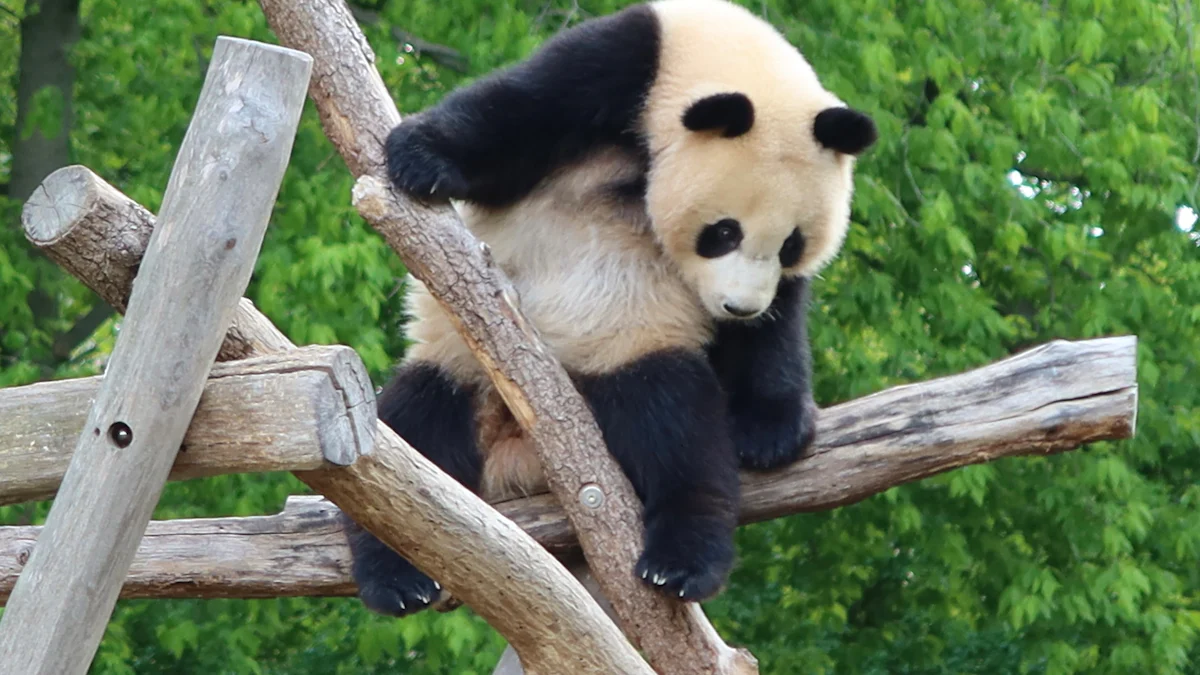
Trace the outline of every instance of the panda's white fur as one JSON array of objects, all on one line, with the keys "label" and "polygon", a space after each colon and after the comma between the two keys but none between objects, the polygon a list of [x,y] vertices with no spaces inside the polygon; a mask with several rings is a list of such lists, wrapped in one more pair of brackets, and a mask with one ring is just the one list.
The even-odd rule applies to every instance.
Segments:
[{"label": "panda's white fur", "polygon": [[[874,124],[823,88],[805,58],[766,22],[726,0],[659,0],[586,22],[551,40],[528,60],[453,92],[434,108],[404,120],[387,139],[389,176],[398,187],[417,197],[448,198],[514,284],[520,308],[591,405],[608,445],[643,500],[647,542],[635,570],[646,583],[685,601],[713,597],[733,563],[732,535],[740,497],[737,469],[771,469],[796,459],[815,434],[806,327],[807,280],[837,255],[848,226],[854,156],[874,141]],[[403,364],[379,398],[380,418],[455,478],[492,500],[543,490],[545,485],[536,452],[441,307],[415,278],[408,291],[410,347]],[[366,605],[385,614],[404,614],[427,606],[436,589],[431,579],[364,531],[352,530],[355,577]],[[717,231],[721,247],[703,243]]]},{"label": "panda's white fur", "polygon": [[[467,227],[489,246],[493,259],[513,283],[520,309],[567,372],[598,375],[660,350],[679,347],[699,352],[712,337],[714,321],[656,242],[646,212],[612,195],[611,187],[636,177],[637,163],[624,151],[608,148],[560,170],[513,207],[495,208],[459,202],[455,206]],[[410,277],[408,336],[414,341],[405,359],[438,363],[462,383],[479,387],[477,421],[485,464],[482,495],[495,499],[540,492],[546,488],[535,449],[503,404],[487,376],[445,312],[420,281]]]}]

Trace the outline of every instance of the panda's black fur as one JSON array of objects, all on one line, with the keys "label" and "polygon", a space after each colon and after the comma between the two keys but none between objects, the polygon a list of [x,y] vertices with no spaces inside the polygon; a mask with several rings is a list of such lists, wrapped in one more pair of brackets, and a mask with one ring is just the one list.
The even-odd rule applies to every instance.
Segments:
[{"label": "panda's black fur", "polygon": [[[599,372],[568,372],[593,411],[608,446],[645,505],[646,545],[634,571],[655,589],[684,600],[703,600],[718,593],[734,561],[733,537],[740,501],[739,468],[769,470],[795,461],[812,444],[816,430],[806,318],[809,300],[807,275],[783,275],[768,309],[752,320],[712,320],[704,348],[661,348]],[[663,21],[653,5],[637,5],[609,16],[593,19],[558,35],[525,61],[449,94],[436,107],[411,117],[393,130],[386,143],[389,176],[397,187],[421,198],[462,200],[485,209],[515,208],[560,168],[589,163],[598,148],[612,148],[629,168],[604,189],[615,205],[644,214],[647,180],[655,156],[640,121],[661,63]],[[486,482],[476,411],[487,384],[462,378],[438,363],[416,360],[404,363],[379,396],[379,418],[453,478],[478,493]],[[377,612],[399,616],[423,609],[436,600],[440,586],[363,529],[351,527],[354,576],[365,604]],[[753,104],[742,94],[719,94],[701,99],[680,116],[681,123],[698,134],[707,129],[735,141],[755,124]],[[820,146],[855,155],[875,141],[875,128],[868,117],[849,108],[834,107],[819,114],[810,134]]]}]

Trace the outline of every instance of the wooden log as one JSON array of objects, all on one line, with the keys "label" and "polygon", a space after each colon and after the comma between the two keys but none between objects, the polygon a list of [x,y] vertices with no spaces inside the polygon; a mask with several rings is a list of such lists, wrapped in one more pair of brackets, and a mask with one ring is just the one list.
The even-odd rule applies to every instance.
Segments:
[{"label": "wooden log", "polygon": [[[742,473],[744,524],[798,513],[825,510],[851,503],[894,486],[964,466],[1006,457],[1063,452],[1091,442],[1127,438],[1134,435],[1137,409],[1136,338],[1127,336],[1070,342],[1055,341],[966,373],[894,388],[821,410],[820,421],[827,432],[816,443],[814,455],[788,468],[769,473]],[[346,562],[350,558],[335,508],[319,498],[294,496],[282,516],[155,522],[148,532],[161,533],[145,541],[123,591],[124,597],[272,597],[282,595],[350,595],[355,592]],[[550,494],[497,503],[498,510],[559,556],[573,556],[578,545],[566,516]],[[5,595],[39,529],[32,527],[0,527],[0,599]],[[272,570],[291,563],[305,572],[277,581]],[[171,585],[174,574],[184,581]],[[204,533],[222,533],[206,540]]]},{"label": "wooden log", "polygon": [[151,237],[108,368],[62,484],[64,498],[54,501],[41,537],[15,586],[0,622],[0,672],[15,675],[85,673],[89,667],[135,553],[191,419],[238,301],[248,284],[290,153],[313,60],[301,52],[243,40],[218,38],[208,74],[164,196],[163,222]]},{"label": "wooden log", "polygon": [[[125,313],[133,280],[147,247],[154,225],[155,216],[85,167],[73,165],[61,168],[50,174],[24,205],[22,219],[26,238],[66,270],[78,278],[88,280],[88,285],[107,303],[121,313]],[[233,360],[289,348],[291,342],[257,311],[250,300],[241,298],[217,360]]]},{"label": "wooden log", "polygon": [[[511,643],[522,646],[522,658],[546,672],[607,673],[649,672],[645,664],[579,584],[555,559],[522,531],[437,468],[382,423],[376,422],[373,453],[336,472],[296,472],[299,478],[343,508],[392,547],[404,551],[416,565],[444,574],[443,585],[458,599],[467,603]],[[89,258],[99,264],[67,267],[97,292],[127,297],[129,277],[116,268],[140,257],[135,242],[123,257],[109,253],[107,235],[127,228],[150,231],[155,225],[153,217],[105,217],[105,213],[137,213],[139,207],[115,189],[97,191],[88,210],[76,210],[52,226],[39,225],[46,211],[33,211],[27,204],[24,221],[27,230],[56,231],[56,238],[32,239],[60,249],[64,256]],[[235,323],[227,335],[221,353],[245,356],[293,348],[292,343],[243,297]],[[71,181],[45,182],[39,190],[48,193],[48,203],[65,202],[68,197],[55,197],[56,192]],[[79,167],[85,184],[104,184],[87,169]],[[522,595],[503,592],[518,582],[524,585]],[[77,242],[72,248],[61,244],[67,237]],[[142,242],[142,237],[128,236],[123,241]]]},{"label": "wooden log", "polygon": [[[244,518],[183,519],[151,522],[143,537],[121,593],[121,598],[260,598],[300,596],[351,596],[357,592],[350,572],[350,555],[339,510],[330,502],[318,496],[289,497],[282,514]],[[41,527],[4,527],[0,536],[0,599],[5,599],[40,534]]]},{"label": "wooden log", "polygon": [[[443,306],[526,433],[533,439],[549,485],[579,533],[590,569],[613,606],[626,636],[638,645],[657,669],[680,673],[755,673],[758,667],[748,651],[731,649],[718,637],[696,603],[682,604],[651,590],[631,573],[642,548],[641,506],[624,474],[606,449],[595,419],[565,372],[541,342],[512,301],[511,285],[447,204],[435,205],[394,198],[378,179],[383,176],[383,139],[401,119],[374,65],[374,54],[343,0],[259,0],[270,25],[283,44],[312,54],[316,62],[310,91],[326,133],[352,172],[361,178],[354,192],[359,213],[379,232]],[[601,490],[604,498],[597,508],[585,506],[577,496],[585,485]]]},{"label": "wooden log", "polygon": [[[229,473],[310,470],[332,465],[345,465],[371,450],[377,413],[372,383],[357,354],[347,346],[308,347],[290,352],[214,366],[168,479],[183,480]],[[71,460],[71,456],[103,379],[98,376],[0,389],[0,505],[53,497]]]}]

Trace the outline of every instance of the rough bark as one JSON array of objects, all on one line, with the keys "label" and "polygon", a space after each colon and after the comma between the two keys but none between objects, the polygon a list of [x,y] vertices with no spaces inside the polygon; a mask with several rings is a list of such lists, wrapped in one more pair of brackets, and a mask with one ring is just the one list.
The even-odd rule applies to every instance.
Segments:
[{"label": "rough bark", "polygon": [[[821,410],[819,420],[825,430],[812,456],[791,467],[770,473],[743,473],[744,504],[741,519],[744,524],[797,513],[825,510],[851,503],[900,484],[964,466],[1008,457],[1063,452],[1090,442],[1128,438],[1134,434],[1137,408],[1136,337],[1116,337],[1075,342],[1055,341],[967,373],[894,388]],[[333,506],[317,497],[294,497],[283,515],[248,519],[234,518],[153,523],[150,531],[162,534],[141,548],[124,592],[130,597],[272,597],[278,595],[349,595],[355,592],[346,563],[350,556]],[[550,494],[498,503],[496,508],[557,555],[573,560],[578,545],[567,517]],[[0,527],[0,598],[5,594],[38,527]],[[272,571],[291,562],[307,572],[276,581]],[[171,575],[179,575],[181,582],[172,586]],[[204,533],[221,533],[205,540]]]},{"label": "rough bark", "polygon": [[221,38],[164,196],[163,223],[150,239],[140,280],[131,294],[127,317],[62,484],[63,498],[54,502],[39,542],[16,583],[0,623],[0,674],[83,674],[89,668],[126,575],[196,407],[237,302],[247,287],[286,166],[303,104],[312,59],[303,53],[248,41]]},{"label": "rough bark", "polygon": [[[123,314],[128,303],[130,291],[155,224],[153,215],[85,167],[73,164],[54,171],[36,189],[24,206],[22,220],[26,238],[69,273],[83,280],[110,306]],[[256,310],[250,300],[242,298],[218,356],[218,360],[232,360],[291,348],[291,342]]]},{"label": "rough bark", "polygon": [[[212,369],[168,480],[182,480],[228,473],[318,469],[329,463],[343,466],[370,452],[376,420],[376,401],[371,381],[357,354],[347,346],[305,348],[281,354],[217,365]],[[0,389],[0,505],[53,497],[64,475],[103,378],[91,377]]]},{"label": "rough bark", "polygon": [[[546,349],[510,299],[509,282],[447,204],[429,206],[390,194],[376,177],[383,176],[383,140],[400,117],[374,65],[374,54],[346,5],[338,0],[259,0],[270,25],[283,44],[312,54],[315,62],[310,94],[319,111],[325,132],[360,181],[355,190],[357,208],[446,309],[525,432],[533,439],[551,489],[574,524],[590,567],[627,636],[640,647],[656,670],[680,673],[757,673],[756,661],[747,651],[732,649],[721,640],[696,604],[682,604],[650,590],[631,573],[642,545],[641,504],[606,448],[593,416],[561,366]],[[584,506],[576,496],[585,484],[599,488],[605,496],[598,509]]]},{"label": "rough bark", "polygon": [[[301,472],[295,473],[394,548],[401,550],[419,567],[436,575],[455,597],[469,605],[520,650],[527,665],[547,673],[570,671],[580,673],[647,672],[646,666],[583,589],[546,550],[414,450],[385,425],[376,421],[373,454],[334,472]],[[152,215],[81,166],[47,178],[41,202],[27,202],[23,216],[28,239],[54,252],[68,269],[90,287],[123,309],[134,276],[127,269],[138,264],[155,223]],[[251,356],[294,348],[291,342],[243,297],[221,353]],[[503,592],[512,577],[526,585],[519,596]],[[576,647],[569,655],[558,651],[563,644]],[[73,200],[71,195],[94,195],[82,201]],[[446,531],[460,533],[448,538]]]}]

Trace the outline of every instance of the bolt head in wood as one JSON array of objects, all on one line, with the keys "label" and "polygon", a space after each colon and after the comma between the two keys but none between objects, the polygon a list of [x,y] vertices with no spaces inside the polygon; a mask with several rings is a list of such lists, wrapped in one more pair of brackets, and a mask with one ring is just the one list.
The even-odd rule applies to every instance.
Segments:
[{"label": "bolt head in wood", "polygon": [[604,503],[605,499],[603,491],[595,484],[587,484],[579,491],[579,499],[581,504],[586,507],[592,509],[597,509]]},{"label": "bolt head in wood", "polygon": [[132,431],[126,423],[122,422],[116,422],[109,427],[109,439],[119,448],[123,448],[127,447],[131,444],[133,436]]}]

